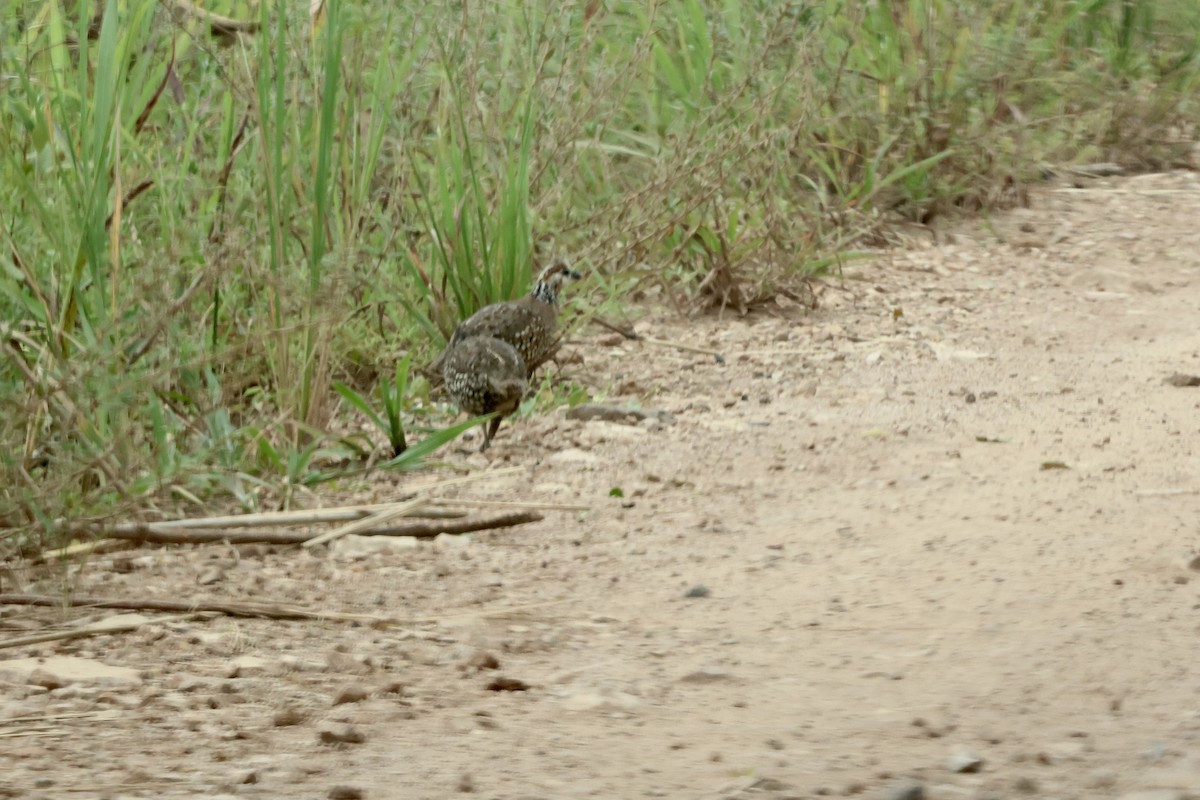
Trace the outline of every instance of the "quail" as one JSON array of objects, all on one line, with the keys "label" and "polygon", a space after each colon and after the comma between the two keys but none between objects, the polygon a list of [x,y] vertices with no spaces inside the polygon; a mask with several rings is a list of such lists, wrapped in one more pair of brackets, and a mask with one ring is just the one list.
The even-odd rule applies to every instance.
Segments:
[{"label": "quail", "polygon": [[578,280],[581,276],[560,259],[541,272],[530,294],[516,300],[491,304],[481,309],[460,324],[451,337],[447,352],[451,352],[458,344],[476,336],[490,336],[514,346],[525,363],[527,379],[539,367],[553,356],[558,344],[555,333],[559,307],[559,291],[567,281]]},{"label": "quail", "polygon": [[442,375],[447,390],[462,411],[472,415],[480,415],[496,412],[486,431],[480,452],[487,450],[503,419],[516,411],[527,388],[526,364],[515,346],[494,336],[476,335],[451,346],[443,356]]}]

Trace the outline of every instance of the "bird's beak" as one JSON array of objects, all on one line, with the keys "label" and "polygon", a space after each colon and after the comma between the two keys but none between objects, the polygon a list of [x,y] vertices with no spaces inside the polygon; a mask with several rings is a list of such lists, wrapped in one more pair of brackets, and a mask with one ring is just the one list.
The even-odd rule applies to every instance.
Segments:
[{"label": "bird's beak", "polygon": [[568,276],[573,280],[581,280],[582,276],[580,272],[572,270],[573,271],[569,271]]}]

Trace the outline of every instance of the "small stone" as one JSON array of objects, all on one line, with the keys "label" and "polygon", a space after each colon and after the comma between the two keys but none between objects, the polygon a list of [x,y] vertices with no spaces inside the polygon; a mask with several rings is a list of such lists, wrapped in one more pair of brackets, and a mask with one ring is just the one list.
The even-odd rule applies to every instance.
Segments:
[{"label": "small stone", "polygon": [[697,584],[688,589],[684,596],[687,598],[705,598],[711,596],[711,590],[707,587],[701,584]]},{"label": "small stone", "polygon": [[1036,794],[1039,790],[1039,786],[1035,779],[1025,776],[1020,776],[1014,782],[1013,787],[1015,791],[1027,794]]},{"label": "small stone", "polygon": [[1084,754],[1092,747],[1085,741],[1076,739],[1052,743],[1046,746],[1043,752],[1039,754],[1039,758],[1045,756],[1048,762],[1083,760]]},{"label": "small stone", "polygon": [[318,734],[319,741],[324,744],[360,744],[366,741],[365,735],[352,725],[339,725],[321,729]]},{"label": "small stone", "polygon": [[278,711],[273,715],[272,724],[276,727],[288,727],[301,724],[305,718],[304,714],[294,707],[289,706]]},{"label": "small stone", "polygon": [[1156,743],[1140,753],[1141,757],[1151,760],[1159,760],[1163,758],[1167,755],[1167,749],[1165,745],[1161,743]]},{"label": "small stone", "polygon": [[333,706],[360,702],[368,698],[369,693],[365,688],[358,686],[349,686],[343,688],[335,697],[333,701]]},{"label": "small stone", "polygon": [[566,419],[587,422],[596,420],[617,423],[637,422],[653,415],[642,410],[629,406],[610,405],[594,403],[584,403],[567,410]]},{"label": "small stone", "polygon": [[881,800],[924,800],[925,796],[925,790],[923,784],[916,781],[906,780],[895,784],[887,788],[881,796]]},{"label": "small stone", "polygon": [[464,773],[460,777],[456,787],[459,792],[466,793],[471,793],[475,791],[475,785],[472,777],[470,773]]},{"label": "small stone", "polygon": [[476,651],[460,665],[460,669],[470,672],[479,672],[485,670],[494,670],[499,669],[501,665],[498,659],[492,654],[485,651],[480,650]]},{"label": "small stone", "polygon": [[696,670],[687,674],[680,678],[680,682],[689,683],[712,683],[732,680],[733,676],[729,672],[713,666],[708,666]]},{"label": "small stone", "polygon": [[488,691],[499,692],[521,692],[529,690],[532,687],[527,683],[518,679],[503,677],[499,677],[490,682],[486,687]]},{"label": "small stone", "polygon": [[326,671],[348,675],[359,675],[364,676],[370,674],[372,670],[363,658],[352,655],[348,653],[339,652],[335,650],[326,654]]},{"label": "small stone", "polygon": [[569,710],[582,712],[598,710],[613,712],[631,713],[641,705],[641,700],[630,693],[609,687],[581,687],[565,689],[561,694],[561,704]]},{"label": "small stone", "polygon": [[262,676],[267,672],[268,660],[256,656],[244,655],[232,659],[226,666],[225,677],[233,679]]},{"label": "small stone", "polygon": [[547,457],[546,462],[552,464],[592,464],[597,463],[601,460],[596,455],[579,448],[570,448],[554,453]]},{"label": "small stone", "polygon": [[949,758],[946,765],[948,770],[955,773],[974,773],[979,772],[983,765],[983,759],[969,752],[964,752],[953,755]]},{"label": "small stone", "polygon": [[29,685],[39,686],[51,691],[59,690],[66,685],[60,677],[46,670],[38,668],[34,670],[30,673],[27,681]]},{"label": "small stone", "polygon": [[769,792],[776,793],[786,791],[791,788],[791,785],[779,780],[773,778],[765,777],[759,779],[749,786],[746,793],[752,792]]},{"label": "small stone", "polygon": [[365,795],[362,789],[358,787],[345,785],[338,785],[330,789],[328,796],[331,800],[363,800]]},{"label": "small stone", "polygon": [[210,566],[197,577],[197,584],[204,586],[211,585],[221,582],[225,577],[225,571],[215,566]]}]

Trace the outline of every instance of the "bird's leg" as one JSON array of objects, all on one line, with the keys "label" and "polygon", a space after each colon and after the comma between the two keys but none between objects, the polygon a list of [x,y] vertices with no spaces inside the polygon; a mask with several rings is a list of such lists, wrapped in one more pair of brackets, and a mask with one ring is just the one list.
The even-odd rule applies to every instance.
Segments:
[{"label": "bird's leg", "polygon": [[491,421],[485,434],[485,438],[480,450],[481,453],[486,451],[489,447],[492,439],[496,433],[503,418],[498,416]]}]

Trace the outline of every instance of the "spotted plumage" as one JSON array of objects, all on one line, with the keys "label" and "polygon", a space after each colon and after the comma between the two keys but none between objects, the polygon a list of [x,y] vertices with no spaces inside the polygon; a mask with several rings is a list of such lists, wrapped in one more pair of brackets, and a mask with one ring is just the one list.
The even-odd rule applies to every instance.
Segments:
[{"label": "spotted plumage", "polygon": [[491,336],[477,335],[454,344],[445,352],[442,367],[442,376],[447,390],[462,411],[475,416],[494,412],[498,415],[489,424],[480,452],[488,448],[504,417],[516,411],[527,388],[526,365],[516,348],[502,340]]},{"label": "spotted plumage", "polygon": [[555,334],[559,307],[559,292],[566,282],[579,279],[580,275],[562,261],[557,261],[542,271],[532,291],[527,295],[516,300],[491,304],[481,309],[458,326],[451,339],[448,351],[463,341],[478,336],[490,336],[511,344],[515,348],[525,363],[528,377],[539,367],[553,356],[558,344]]}]

